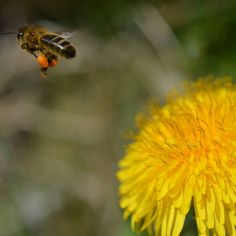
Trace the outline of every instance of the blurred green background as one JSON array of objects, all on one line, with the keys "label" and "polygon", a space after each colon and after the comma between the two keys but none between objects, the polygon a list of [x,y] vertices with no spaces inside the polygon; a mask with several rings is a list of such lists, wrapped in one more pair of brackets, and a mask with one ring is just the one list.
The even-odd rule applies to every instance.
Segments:
[{"label": "blurred green background", "polygon": [[[124,154],[125,145],[131,141],[124,138],[130,129],[135,129],[134,118],[137,113],[143,110],[147,101],[153,97],[162,103],[168,90],[180,87],[181,80],[188,80],[207,75],[235,75],[236,43],[236,2],[232,0],[228,1],[164,0],[160,1],[122,0],[81,1],[73,0],[8,1],[0,0],[0,32],[16,30],[21,25],[32,23],[41,24],[53,30],[77,32],[71,40],[77,50],[77,58],[70,60],[62,60],[59,65],[49,71],[47,80],[41,80],[38,66],[34,58],[20,48],[14,36],[5,36],[0,38],[0,220],[0,236],[131,236],[130,225],[122,220],[122,213],[118,205],[118,184],[115,177],[118,162]],[[194,217],[189,215],[182,236],[195,235]]]}]

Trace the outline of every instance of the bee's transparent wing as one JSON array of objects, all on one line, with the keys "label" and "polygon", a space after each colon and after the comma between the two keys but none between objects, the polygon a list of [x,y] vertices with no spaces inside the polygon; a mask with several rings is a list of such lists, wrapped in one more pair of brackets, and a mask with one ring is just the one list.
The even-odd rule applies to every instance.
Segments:
[{"label": "bee's transparent wing", "polygon": [[59,35],[65,39],[71,38],[73,35],[74,37],[77,32],[75,31],[73,32],[62,32],[58,33]]},{"label": "bee's transparent wing", "polygon": [[76,35],[78,33],[77,30],[73,31],[75,30],[70,31],[70,28],[68,32],[66,31],[61,31],[62,29],[66,30],[69,28],[66,28],[61,25],[51,21],[41,20],[42,21],[38,21],[37,24],[46,26],[47,28],[51,30],[52,34],[53,32],[55,33],[66,39],[71,38],[71,37]]}]

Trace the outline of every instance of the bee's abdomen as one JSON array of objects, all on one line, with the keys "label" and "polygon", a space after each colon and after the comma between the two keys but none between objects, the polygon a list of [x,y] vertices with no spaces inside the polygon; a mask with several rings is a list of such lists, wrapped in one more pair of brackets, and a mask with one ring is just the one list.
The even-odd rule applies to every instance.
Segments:
[{"label": "bee's abdomen", "polygon": [[76,53],[76,51],[74,47],[72,46],[70,42],[66,40],[62,37],[58,35],[54,34],[46,34],[40,38],[41,42],[48,48],[53,51],[57,52],[60,55],[66,58],[71,58],[75,57]]}]

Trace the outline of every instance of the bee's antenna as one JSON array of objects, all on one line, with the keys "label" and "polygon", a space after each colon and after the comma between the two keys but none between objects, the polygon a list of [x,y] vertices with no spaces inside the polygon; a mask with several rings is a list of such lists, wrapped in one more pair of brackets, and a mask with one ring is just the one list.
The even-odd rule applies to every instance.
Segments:
[{"label": "bee's antenna", "polygon": [[0,36],[7,35],[17,34],[19,32],[2,32],[4,33],[0,33]]}]

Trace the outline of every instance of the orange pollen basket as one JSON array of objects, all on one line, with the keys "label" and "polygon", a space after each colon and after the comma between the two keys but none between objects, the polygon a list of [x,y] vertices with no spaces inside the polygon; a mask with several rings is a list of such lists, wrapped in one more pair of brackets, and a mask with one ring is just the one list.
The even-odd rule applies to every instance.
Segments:
[{"label": "orange pollen basket", "polygon": [[56,66],[58,64],[58,60],[54,59],[53,59],[49,62],[49,66],[52,67]]},{"label": "orange pollen basket", "polygon": [[46,68],[50,65],[49,64],[48,60],[46,56],[41,54],[41,56],[40,54],[37,58],[37,61],[42,68]]}]

